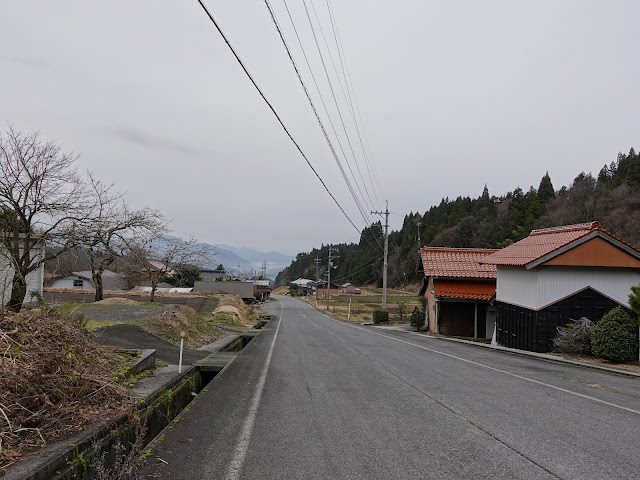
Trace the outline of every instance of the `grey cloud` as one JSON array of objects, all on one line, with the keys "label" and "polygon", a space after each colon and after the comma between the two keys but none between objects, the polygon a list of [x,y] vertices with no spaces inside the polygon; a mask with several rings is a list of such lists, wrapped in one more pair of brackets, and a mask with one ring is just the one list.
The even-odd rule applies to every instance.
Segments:
[{"label": "grey cloud", "polygon": [[42,70],[51,68],[52,65],[46,60],[42,58],[35,56],[14,56],[6,58],[10,62],[22,65],[31,68],[42,69]]},{"label": "grey cloud", "polygon": [[182,153],[189,156],[199,156],[205,153],[210,153],[187,145],[164,138],[157,138],[141,130],[129,127],[117,127],[106,129],[107,134],[129,143],[148,148]]}]

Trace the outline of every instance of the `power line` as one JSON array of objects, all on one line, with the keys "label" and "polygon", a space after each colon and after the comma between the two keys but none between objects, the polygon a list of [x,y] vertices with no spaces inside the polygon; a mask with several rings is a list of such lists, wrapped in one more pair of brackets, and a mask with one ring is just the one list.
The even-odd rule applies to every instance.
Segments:
[{"label": "power line", "polygon": [[[358,105],[348,67],[337,24],[330,0],[325,0],[333,32],[337,50],[346,86],[353,119],[361,146],[373,192],[380,208],[380,200],[377,195],[375,182],[377,182],[381,195],[381,199],[385,197],[381,189],[379,181],[373,168],[373,161],[370,147],[367,140],[363,122]],[[360,129],[363,133],[369,150],[368,156],[361,136]],[[358,122],[356,116],[356,112],[360,122],[361,128],[358,127]]]},{"label": "power line", "polygon": [[280,27],[274,12],[268,0],[264,0],[273,22],[282,42],[301,85],[318,123],[323,133],[325,139],[344,179],[351,194],[366,223],[368,223],[368,219],[365,214],[363,209],[359,203],[357,196],[344,170],[326,130],[312,99],[287,43],[283,33]]},{"label": "power line", "polygon": [[[346,139],[355,162],[357,162],[353,148],[337,99],[333,86],[322,52],[309,11],[306,0],[303,0],[303,3],[307,17],[323,68],[336,108],[339,118],[345,134]],[[364,197],[357,181],[356,177],[346,156],[345,159],[350,172],[355,181],[357,187],[360,192],[360,195]],[[370,224],[370,221],[366,222]]]},{"label": "power line", "polygon": [[[310,2],[317,23],[330,60],[337,77],[339,85],[348,107],[349,107],[349,100],[341,81],[339,73],[334,61],[333,56],[322,27],[320,20],[313,2]],[[369,206],[374,209],[374,205],[368,190],[357,159],[350,142],[346,129],[344,130],[348,140],[356,167],[367,197],[369,200]],[[358,127],[355,121],[355,115],[353,114],[353,110],[348,108],[350,111],[351,115],[359,135]],[[345,85],[346,83],[346,77],[345,79]]]},{"label": "power line", "polygon": [[204,4],[202,0],[197,0],[222,37],[247,76],[250,80],[262,98],[268,106],[284,130],[287,135],[305,160],[307,164],[311,169],[343,214],[355,229],[359,231],[358,227],[354,223],[350,218],[334,196],[330,191],[307,157],[293,137],[270,102],[260,88],[242,61],[226,36],[212,15]]}]

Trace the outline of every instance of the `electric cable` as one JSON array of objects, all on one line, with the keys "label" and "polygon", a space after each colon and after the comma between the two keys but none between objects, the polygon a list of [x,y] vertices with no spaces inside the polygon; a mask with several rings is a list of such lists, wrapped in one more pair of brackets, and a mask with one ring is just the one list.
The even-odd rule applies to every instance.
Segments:
[{"label": "electric cable", "polygon": [[205,12],[220,34],[247,76],[250,80],[262,98],[269,107],[289,138],[295,146],[327,192],[347,219],[356,230],[360,231],[334,196],[330,191],[325,183],[315,169],[301,148],[287,128],[274,108],[260,88],[253,77],[248,70],[224,33],[212,15],[204,4],[202,0],[197,0]]},{"label": "electric cable", "polygon": [[[322,52],[309,11],[306,0],[303,0],[303,3],[311,30],[325,74],[336,108],[342,126],[347,140],[348,145],[355,162],[357,163],[354,150],[349,136],[346,127],[333,86]],[[364,199],[364,196],[357,181],[356,177],[346,156],[345,155],[345,160],[353,178],[354,178],[357,187],[360,192],[360,194]]]},{"label": "electric cable", "polygon": [[325,139],[337,164],[345,182],[366,224],[370,223],[368,217],[366,216],[348,177],[343,167],[327,132],[317,110],[295,61],[272,8],[268,0],[264,0],[273,22],[282,42],[301,85],[318,123],[323,133]]}]

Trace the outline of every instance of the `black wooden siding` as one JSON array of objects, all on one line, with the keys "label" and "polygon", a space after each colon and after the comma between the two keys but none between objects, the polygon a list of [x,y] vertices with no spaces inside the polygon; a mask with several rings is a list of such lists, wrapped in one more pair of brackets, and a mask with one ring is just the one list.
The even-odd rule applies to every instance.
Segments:
[{"label": "black wooden siding", "polygon": [[[497,311],[496,323],[498,343],[503,346],[542,353],[550,351],[552,347],[552,340],[557,335],[557,326],[565,326],[573,320],[586,317],[595,322],[599,321],[605,313],[618,306],[618,303],[589,288],[588,288],[538,311],[497,301],[495,303]],[[626,307],[627,312],[632,313]]]}]

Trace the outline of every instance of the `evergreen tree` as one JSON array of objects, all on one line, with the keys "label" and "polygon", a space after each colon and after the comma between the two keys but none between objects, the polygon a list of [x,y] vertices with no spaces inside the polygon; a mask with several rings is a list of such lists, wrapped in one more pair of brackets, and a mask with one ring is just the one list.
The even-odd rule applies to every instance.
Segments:
[{"label": "evergreen tree", "polygon": [[546,205],[549,200],[555,198],[555,192],[548,172],[542,177],[537,193],[537,197],[539,201],[542,205]]}]

